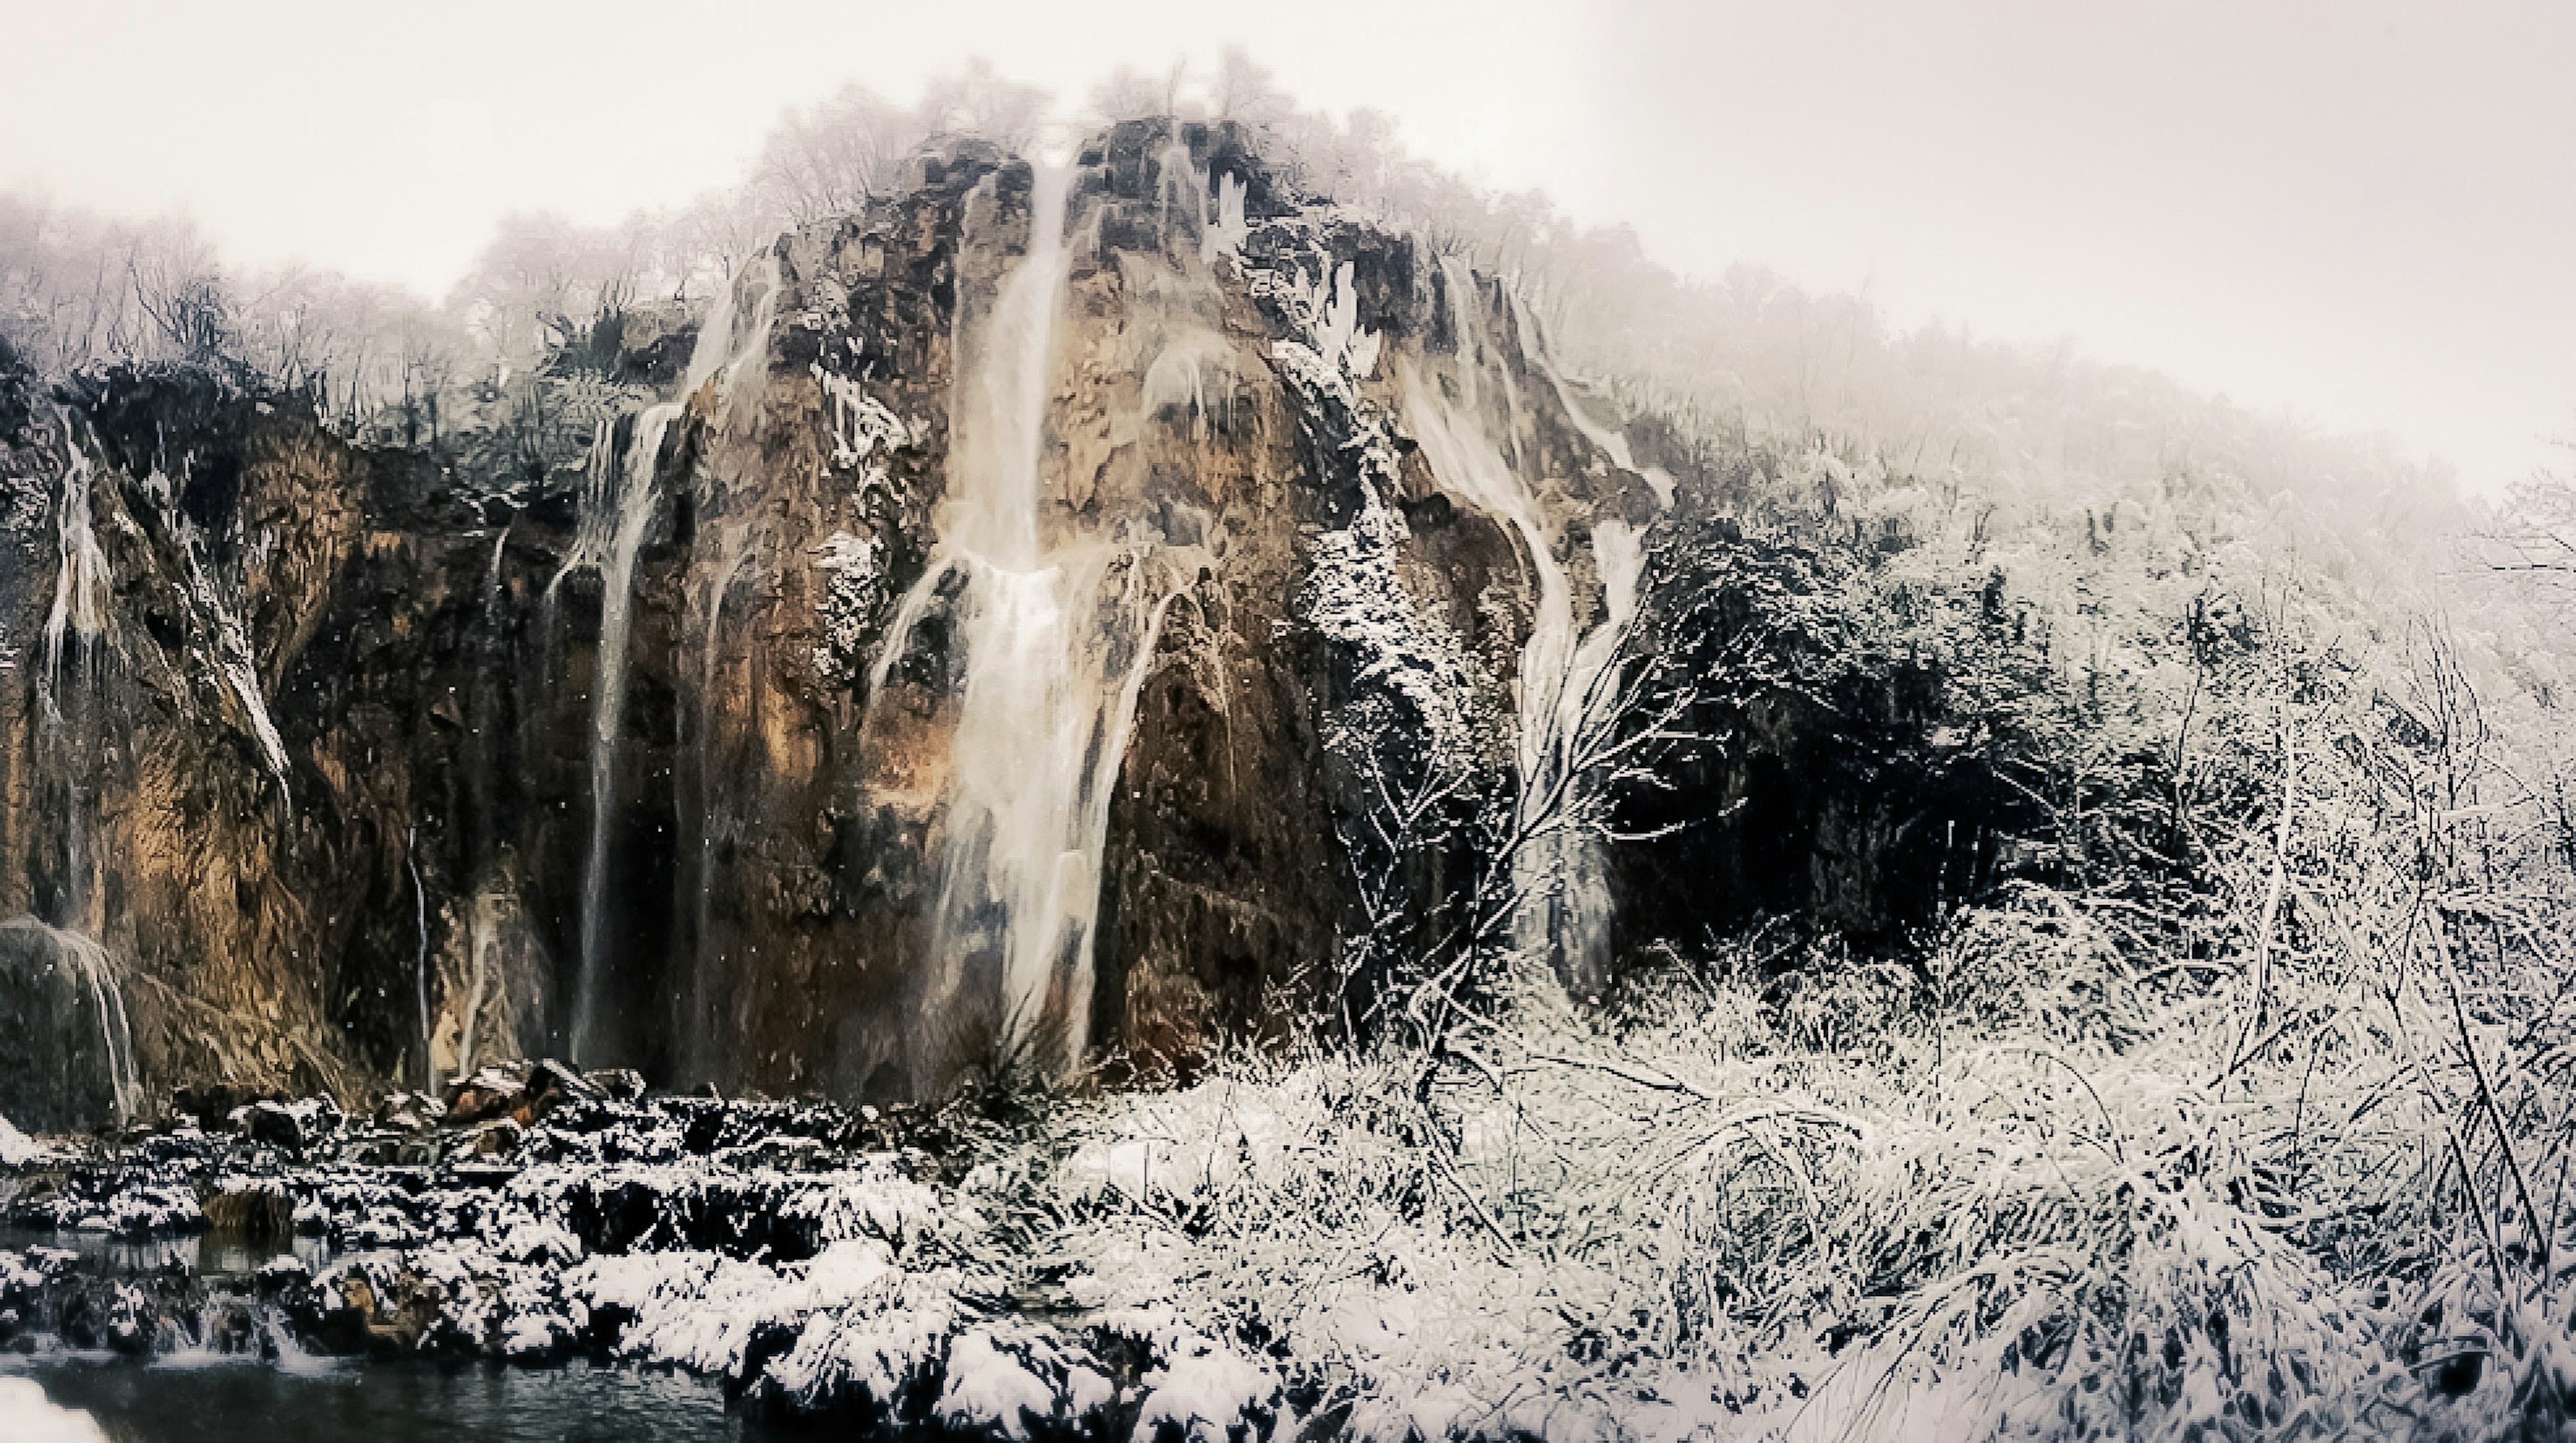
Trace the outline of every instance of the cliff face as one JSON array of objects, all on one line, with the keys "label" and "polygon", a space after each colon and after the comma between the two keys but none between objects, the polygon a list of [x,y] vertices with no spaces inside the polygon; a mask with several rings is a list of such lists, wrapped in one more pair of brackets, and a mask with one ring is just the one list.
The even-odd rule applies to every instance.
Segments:
[{"label": "cliff face", "polygon": [[0,801],[0,911],[29,914],[105,945],[142,1080],[156,1088],[189,1079],[343,1088],[418,1055],[418,900],[410,880],[467,810],[461,790],[474,771],[463,699],[475,695],[485,555],[477,515],[437,470],[416,458],[360,452],[330,437],[292,403],[252,399],[203,374],[96,377],[31,410],[14,452],[4,623],[13,654],[6,700],[7,769]]},{"label": "cliff face", "polygon": [[[1109,133],[1059,177],[973,144],[924,155],[896,195],[783,237],[739,274],[682,371],[667,327],[634,326],[620,368],[661,382],[665,403],[603,418],[591,466],[535,481],[335,440],[301,406],[191,373],[14,385],[1,563],[0,915],[31,914],[54,935],[103,943],[143,1097],[191,1081],[354,1090],[494,1056],[567,1050],[673,1082],[867,1099],[927,1092],[1008,1058],[1105,1054],[1186,1069],[1222,1036],[1273,1034],[1323,986],[1357,902],[1340,837],[1367,797],[1365,738],[1409,728],[1489,769],[1513,765],[1524,643],[1596,629],[1607,607],[1601,535],[1651,520],[1657,501],[1553,380],[1503,290],[1396,237],[1285,194],[1229,129],[1134,124]],[[31,983],[0,1003],[108,1036],[117,1000]],[[1411,858],[1427,904],[1443,866]]]}]

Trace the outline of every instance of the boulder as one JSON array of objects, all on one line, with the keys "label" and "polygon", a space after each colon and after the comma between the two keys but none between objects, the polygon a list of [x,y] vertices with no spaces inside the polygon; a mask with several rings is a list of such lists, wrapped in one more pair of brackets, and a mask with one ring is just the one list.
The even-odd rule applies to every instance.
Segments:
[{"label": "boulder", "polygon": [[237,1131],[248,1140],[299,1154],[337,1133],[346,1119],[337,1105],[328,1098],[314,1097],[292,1102],[260,1101],[237,1110],[231,1118]]},{"label": "boulder", "polygon": [[601,1098],[603,1089],[568,1067],[549,1059],[531,1063],[502,1063],[487,1066],[448,1088],[445,1123],[453,1127],[468,1127],[496,1118],[509,1118],[525,1128],[568,1100]]}]

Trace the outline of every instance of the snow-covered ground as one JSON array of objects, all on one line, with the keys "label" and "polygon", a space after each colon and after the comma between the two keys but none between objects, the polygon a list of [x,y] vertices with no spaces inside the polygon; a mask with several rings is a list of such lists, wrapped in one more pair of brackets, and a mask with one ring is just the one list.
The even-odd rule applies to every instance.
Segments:
[{"label": "snow-covered ground", "polygon": [[[95,1252],[0,1252],[0,1347],[49,1331],[80,1348],[255,1350],[293,1367],[320,1353],[475,1355],[536,1367],[579,1353],[673,1366],[723,1380],[754,1411],[835,1419],[858,1432],[932,1425],[991,1437],[1776,1439],[2330,1435],[2480,1438],[2576,1380],[2563,1281],[2497,1307],[2482,1254],[2449,1245],[2445,1210],[2418,1184],[2428,1122],[2401,1058],[2357,1047],[2329,1077],[2293,1055],[2246,1055],[2187,990],[2161,990],[2061,926],[2050,973],[1992,944],[1990,917],[1938,957],[1953,1005],[1926,1008],[1910,972],[1848,963],[1768,979],[1701,970],[1637,989],[1608,1015],[1533,1004],[1467,1026],[1445,1058],[1319,1048],[1231,1060],[1177,1091],[962,1102],[883,1118],[825,1106],[560,1092],[540,1118],[460,1124],[418,1098],[354,1119],[325,1104],[277,1108],[217,1134],[186,1127],[131,1138],[118,1157],[36,1158],[9,1168],[4,1220],[78,1236],[163,1234],[280,1215],[337,1248],[315,1266],[284,1257],[233,1279],[105,1275]],[[2301,1212],[2275,1205],[2292,1158],[2308,1170]]]}]

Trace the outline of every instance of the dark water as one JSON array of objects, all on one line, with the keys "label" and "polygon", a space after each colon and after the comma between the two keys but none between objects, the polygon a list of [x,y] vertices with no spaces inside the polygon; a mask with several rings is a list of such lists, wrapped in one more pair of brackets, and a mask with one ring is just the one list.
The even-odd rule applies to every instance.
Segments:
[{"label": "dark water", "polygon": [[41,1359],[0,1357],[0,1439],[78,1437],[60,1432],[64,1420],[10,1407],[9,1376],[34,1379],[55,1406],[83,1411],[114,1443],[630,1443],[778,1443],[779,1435],[729,1413],[716,1385],[671,1372],[579,1364],[544,1369],[350,1361],[312,1365],[293,1371],[250,1361],[211,1362],[197,1367],[85,1356]]}]

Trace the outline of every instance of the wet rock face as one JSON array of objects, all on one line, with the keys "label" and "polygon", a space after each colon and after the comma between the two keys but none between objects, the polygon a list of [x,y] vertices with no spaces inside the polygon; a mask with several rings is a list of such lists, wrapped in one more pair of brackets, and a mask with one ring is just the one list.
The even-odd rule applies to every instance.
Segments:
[{"label": "wet rock face", "polygon": [[[468,995],[465,937],[479,857],[492,852],[501,814],[536,817],[542,809],[513,766],[517,701],[551,694],[515,675],[532,608],[489,606],[492,586],[534,597],[548,559],[531,547],[499,552],[479,506],[425,457],[359,450],[329,435],[292,399],[246,395],[213,377],[185,372],[100,374],[35,399],[7,485],[47,492],[35,522],[4,537],[23,565],[0,568],[0,634],[21,659],[0,688],[0,910],[30,913],[107,949],[129,1013],[143,1091],[220,1078],[252,1089],[342,1088],[423,1068],[417,985],[425,919],[435,997]],[[539,979],[487,976],[481,1048],[516,1055],[511,998]],[[79,528],[95,542],[92,569],[66,567],[67,471],[77,463],[89,479]],[[503,973],[529,949],[509,936],[484,939],[488,972]]]},{"label": "wet rock face", "polygon": [[[941,548],[959,503],[961,378],[1033,229],[1031,168],[984,145],[960,144],[922,156],[898,193],[782,237],[735,280],[710,348],[681,317],[640,312],[591,342],[582,364],[679,406],[643,473],[618,696],[604,713],[607,569],[578,564],[587,505],[579,462],[512,459],[470,437],[432,454],[360,448],[327,434],[303,405],[194,373],[116,374],[43,389],[17,376],[0,455],[0,833],[0,915],[25,913],[103,944],[125,985],[142,1093],[219,1079],[251,1091],[368,1093],[565,1047],[581,974],[585,883],[600,887],[595,1056],[655,1081],[878,1100],[931,1093],[990,1065],[1003,1006],[991,975],[942,984],[942,924],[975,569]],[[1093,660],[1119,687],[1089,947],[1096,985],[1057,997],[1052,1023],[1152,1070],[1193,1067],[1221,1037],[1277,1035],[1316,994],[1354,909],[1340,826],[1369,788],[1329,743],[1345,711],[1401,683],[1309,615],[1317,560],[1366,515],[1402,610],[1450,641],[1479,766],[1509,767],[1510,680],[1536,604],[1513,530],[1452,495],[1410,443],[1394,361],[1483,407],[1531,472],[1588,625],[1601,606],[1582,538],[1597,517],[1648,518],[1651,501],[1587,443],[1539,376],[1497,288],[1466,292],[1414,245],[1288,195],[1232,129],[1133,123],[1096,141],[1069,176],[1063,293],[1045,359],[1037,545],[1064,564],[1097,568],[1073,621],[1119,638]],[[634,415],[600,418],[610,459],[644,443]],[[1445,865],[1409,863],[1432,901]]]},{"label": "wet rock face", "polygon": [[[934,965],[974,577],[940,552],[942,507],[957,505],[959,370],[1032,228],[1028,167],[970,146],[931,159],[920,187],[860,215],[782,238],[764,384],[691,409],[686,549],[671,560],[676,653],[639,671],[668,670],[690,736],[671,762],[683,800],[674,1023],[696,1074],[733,1085],[879,1099],[935,1090],[984,1062],[995,1011],[927,1005],[921,990]],[[1050,362],[1038,545],[1054,550],[1113,535],[1124,549],[1102,593],[1132,585],[1159,614],[1154,655],[1140,671],[1100,861],[1090,1035],[1154,1065],[1191,1065],[1220,1035],[1270,1032],[1329,959],[1347,891],[1321,774],[1324,665],[1292,612],[1310,534],[1347,516],[1348,500],[1318,474],[1299,398],[1272,369],[1277,322],[1254,301],[1244,264],[1206,253],[1211,167],[1241,156],[1233,135],[1123,127],[1084,157],[1068,188],[1068,257]]]},{"label": "wet rock face", "polygon": [[27,917],[0,920],[0,1056],[11,1060],[0,1072],[0,1114],[22,1128],[43,1131],[71,1129],[118,1114],[121,1046],[127,1046],[95,947]]}]

